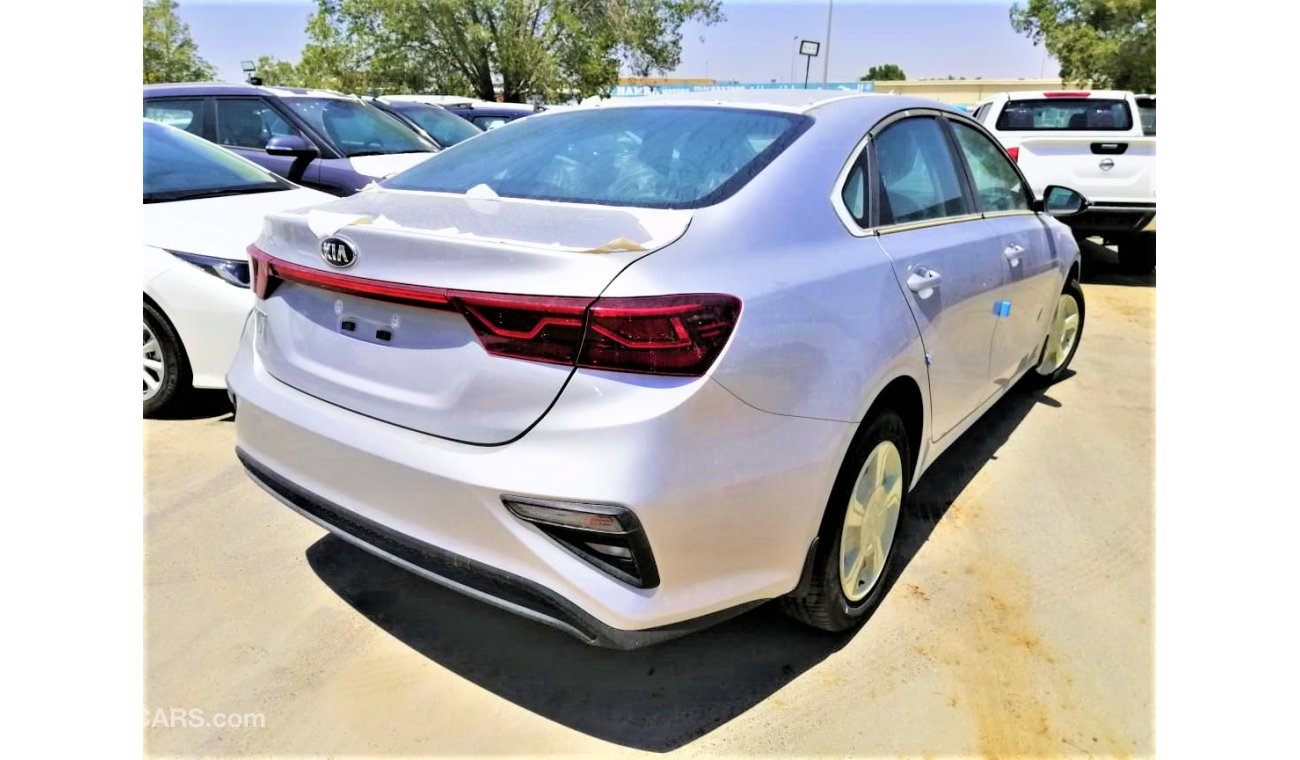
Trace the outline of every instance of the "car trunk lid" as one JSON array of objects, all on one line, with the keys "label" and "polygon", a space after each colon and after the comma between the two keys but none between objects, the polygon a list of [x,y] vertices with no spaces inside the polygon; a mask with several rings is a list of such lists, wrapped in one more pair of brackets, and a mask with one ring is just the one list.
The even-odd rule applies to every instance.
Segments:
[{"label": "car trunk lid", "polygon": [[[270,216],[255,246],[296,275],[283,279],[258,306],[257,353],[265,369],[281,382],[346,409],[421,432],[475,444],[500,444],[518,437],[547,411],[573,370],[571,366],[488,354],[465,315],[438,302],[442,293],[466,292],[570,297],[587,304],[630,262],[678,238],[690,222],[690,211],[649,210],[496,198],[483,193],[466,195],[380,190],[366,192],[313,209]],[[325,240],[343,241],[356,257],[345,269],[326,263],[320,249]]]}]

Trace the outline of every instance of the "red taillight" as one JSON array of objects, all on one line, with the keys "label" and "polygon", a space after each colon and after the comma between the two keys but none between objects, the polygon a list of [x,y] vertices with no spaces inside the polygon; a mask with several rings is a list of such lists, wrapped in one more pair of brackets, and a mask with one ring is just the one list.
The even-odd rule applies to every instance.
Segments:
[{"label": "red taillight", "polygon": [[697,377],[709,369],[727,343],[741,312],[741,300],[721,293],[614,298],[556,297],[486,293],[386,282],[324,271],[276,259],[254,246],[249,247],[254,292],[260,300],[269,297],[281,280],[411,306],[461,312],[488,353],[493,355],[606,370]]},{"label": "red taillight", "polygon": [[1044,92],[1042,97],[1049,98],[1086,98],[1091,95],[1090,91],[1055,91],[1053,92]]},{"label": "red taillight", "polygon": [[725,346],[737,322],[741,308],[740,299],[722,294],[691,294],[628,298],[600,298],[590,309],[590,323],[577,365],[591,368],[673,375],[698,376],[707,371]]},{"label": "red taillight", "polygon": [[1011,147],[1007,149],[1007,153],[1013,161],[1018,162],[1018,158],[1020,150],[1019,147]]}]

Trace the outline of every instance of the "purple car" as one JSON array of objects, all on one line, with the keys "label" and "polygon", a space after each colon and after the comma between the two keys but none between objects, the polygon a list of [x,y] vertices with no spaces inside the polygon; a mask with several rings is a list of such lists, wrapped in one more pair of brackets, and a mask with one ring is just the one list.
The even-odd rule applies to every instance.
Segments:
[{"label": "purple car", "polygon": [[296,183],[341,196],[351,195],[373,182],[416,165],[433,155],[437,147],[390,115],[356,98],[325,90],[216,83],[146,85],[143,89],[143,117],[185,130],[227,148]]}]

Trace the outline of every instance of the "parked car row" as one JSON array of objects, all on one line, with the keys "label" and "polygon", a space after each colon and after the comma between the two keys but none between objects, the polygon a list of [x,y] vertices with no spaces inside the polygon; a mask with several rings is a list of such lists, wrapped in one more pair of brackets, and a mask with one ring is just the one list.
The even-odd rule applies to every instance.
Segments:
[{"label": "parked car row", "polygon": [[[647,98],[539,113],[428,156],[441,142],[431,121],[422,137],[401,122],[402,104],[443,105],[388,97],[367,102],[305,91],[272,94],[190,93],[188,111],[168,88],[145,104],[174,127],[145,122],[147,230],[145,325],[146,411],[167,385],[218,385],[222,362],[236,413],[237,455],[253,479],[290,508],[364,549],[438,583],[605,647],[637,647],[678,636],[776,598],[793,617],[828,631],[861,623],[885,592],[909,490],[936,458],[1017,383],[1048,385],[1066,376],[1085,317],[1078,245],[1064,223],[1087,215],[1090,202],[1072,188],[1050,185],[1039,192],[980,120],[928,99],[806,91],[775,91]],[[260,108],[264,154],[290,137],[319,147],[311,162],[353,159],[388,146],[411,165],[343,199],[300,188],[197,136],[217,135],[227,97]],[[413,136],[404,144],[388,136],[394,124]]]}]

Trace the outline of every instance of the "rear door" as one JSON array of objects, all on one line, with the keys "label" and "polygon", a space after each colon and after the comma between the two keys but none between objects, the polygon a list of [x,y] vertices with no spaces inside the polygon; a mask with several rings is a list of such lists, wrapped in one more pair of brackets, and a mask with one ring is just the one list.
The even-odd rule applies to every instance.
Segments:
[{"label": "rear door", "polygon": [[1060,285],[1057,255],[1045,227],[1031,208],[1031,196],[1026,182],[1001,147],[981,130],[957,118],[948,120],[959,153],[967,169],[978,210],[984,215],[983,223],[995,235],[1002,249],[1006,283],[996,302],[1000,304],[991,352],[990,366],[994,383],[999,386],[1008,385],[1017,372],[1037,356],[1050,314],[1046,306],[1053,304]]},{"label": "rear door", "polygon": [[874,166],[872,204],[879,233],[878,241],[890,259],[921,334],[929,364],[933,440],[942,438],[996,391],[989,370],[990,351],[996,326],[995,299],[1007,280],[999,235],[978,216],[958,160],[939,115],[910,116],[883,126],[872,138],[870,163]]}]

